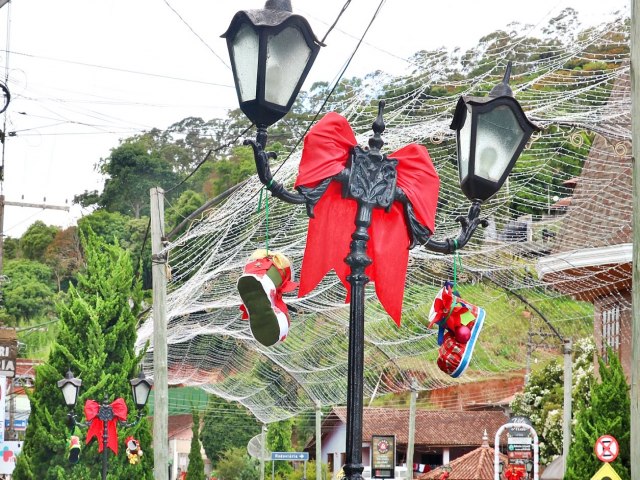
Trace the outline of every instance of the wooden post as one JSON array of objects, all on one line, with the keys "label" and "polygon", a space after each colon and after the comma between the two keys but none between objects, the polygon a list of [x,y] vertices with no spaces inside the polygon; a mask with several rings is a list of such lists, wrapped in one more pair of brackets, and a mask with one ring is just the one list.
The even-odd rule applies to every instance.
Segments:
[{"label": "wooden post", "polygon": [[315,433],[316,441],[316,480],[321,480],[322,463],[321,442],[321,417],[322,419],[321,411],[321,407],[320,403],[316,403],[316,429]]},{"label": "wooden post", "polygon": [[572,338],[566,338],[563,345],[564,363],[564,384],[563,388],[564,392],[563,419],[563,446],[562,450],[563,466],[563,477],[566,472],[568,455],[571,441],[571,429],[572,407]]},{"label": "wooden post", "polygon": [[150,189],[151,242],[152,252],[153,317],[154,330],[153,335],[154,392],[153,446],[154,454],[154,480],[167,480],[168,466],[168,386],[166,296],[167,281],[166,270],[166,255],[162,253],[163,249],[164,217],[164,191],[159,187]]},{"label": "wooden post", "polygon": [[412,379],[411,386],[410,408],[409,413],[409,422],[408,439],[406,459],[407,469],[407,479],[413,479],[413,463],[414,451],[415,429],[416,406],[417,394],[417,383],[415,379]]},{"label": "wooden post", "polygon": [[631,383],[631,409],[630,413],[631,426],[630,435],[631,480],[640,480],[640,462],[632,459],[640,459],[640,392],[638,384],[640,380],[640,242],[640,165],[637,161],[640,144],[640,104],[636,98],[640,93],[640,23],[636,17],[640,12],[640,0],[632,0],[631,11],[631,75],[632,125],[633,204],[633,241],[632,306],[631,310],[632,320]]}]

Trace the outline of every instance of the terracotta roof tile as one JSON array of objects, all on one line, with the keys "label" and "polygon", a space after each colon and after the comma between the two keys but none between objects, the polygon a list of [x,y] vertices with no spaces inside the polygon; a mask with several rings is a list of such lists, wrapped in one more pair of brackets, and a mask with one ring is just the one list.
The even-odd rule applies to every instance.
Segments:
[{"label": "terracotta roof tile", "polygon": [[[448,464],[451,470],[448,480],[494,480],[494,449],[484,445],[452,461]],[[418,477],[419,480],[440,479],[443,472],[442,468],[437,468]],[[507,462],[507,457],[499,453],[501,462]]]},{"label": "terracotta roof tile", "polygon": [[[469,411],[417,410],[416,415],[415,443],[420,445],[441,446],[475,446],[480,445],[483,431],[487,430],[490,439],[493,439],[498,428],[507,422],[508,418],[504,413],[496,411]],[[408,437],[409,409],[377,408],[365,408],[363,419],[363,440],[367,441],[374,435],[396,435],[397,444],[407,444]],[[346,424],[346,407],[334,407],[333,412],[342,422]]]}]

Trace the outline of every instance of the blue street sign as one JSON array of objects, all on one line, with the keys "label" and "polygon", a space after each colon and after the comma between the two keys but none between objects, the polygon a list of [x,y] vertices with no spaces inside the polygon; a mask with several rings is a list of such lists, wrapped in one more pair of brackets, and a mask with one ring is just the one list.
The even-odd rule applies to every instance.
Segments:
[{"label": "blue street sign", "polygon": [[309,452],[271,452],[271,460],[288,460],[309,461]]}]

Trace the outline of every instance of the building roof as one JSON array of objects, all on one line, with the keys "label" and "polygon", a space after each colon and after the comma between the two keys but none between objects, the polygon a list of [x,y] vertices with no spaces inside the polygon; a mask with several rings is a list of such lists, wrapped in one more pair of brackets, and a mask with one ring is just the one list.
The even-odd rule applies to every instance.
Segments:
[{"label": "building roof", "polygon": [[191,414],[183,414],[181,415],[173,415],[168,417],[168,436],[169,440],[174,439],[192,439],[192,430],[193,422]]},{"label": "building roof", "polygon": [[[490,438],[494,438],[497,430],[508,421],[508,417],[502,412],[494,411],[467,411],[417,410],[414,442],[418,445],[441,446],[476,446],[480,444],[482,433],[486,428]],[[363,441],[369,441],[373,435],[395,435],[398,444],[408,444],[409,409],[379,408],[365,408],[363,416]],[[330,423],[337,420],[342,423],[346,423],[346,407],[334,407],[332,413],[325,422]]]},{"label": "building roof", "polygon": [[[630,116],[624,115],[616,124],[604,122],[595,137],[579,178],[576,184],[549,256],[539,259],[538,272],[543,281],[564,293],[574,295],[583,300],[589,300],[611,290],[624,290],[630,288],[631,275],[630,271],[632,234],[632,155],[630,142],[618,132],[630,132]],[[630,103],[631,86],[629,76],[618,78],[614,85],[609,101],[623,106]],[[618,247],[628,247],[621,255],[617,255]]]},{"label": "building roof", "polygon": [[[448,465],[451,469],[448,480],[494,480],[494,467],[495,451],[489,444],[487,432],[482,436],[482,443],[480,447],[450,462]],[[441,466],[418,477],[419,480],[440,479],[444,471]],[[507,457],[503,454],[499,453],[500,461],[507,463]]]}]

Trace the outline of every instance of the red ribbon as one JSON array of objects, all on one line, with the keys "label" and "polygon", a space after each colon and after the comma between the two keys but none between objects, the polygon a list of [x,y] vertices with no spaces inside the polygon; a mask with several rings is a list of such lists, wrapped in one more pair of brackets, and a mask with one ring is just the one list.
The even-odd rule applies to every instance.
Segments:
[{"label": "red ribbon", "polygon": [[[310,218],[306,246],[301,269],[299,296],[303,296],[311,292],[327,273],[333,269],[347,290],[347,302],[350,296],[350,285],[346,279],[350,269],[343,261],[348,254],[357,210],[357,201],[342,197],[342,185],[334,180],[314,208],[314,218]],[[399,327],[400,323],[410,241],[408,227],[402,203],[394,202],[388,212],[379,208],[373,209],[367,249],[367,255],[374,261],[366,270],[366,274],[375,284],[376,293],[382,305]],[[328,113],[310,130],[304,141],[304,147],[295,186],[313,187],[326,178],[336,175],[345,168],[352,148],[357,144],[353,131],[345,118],[335,113]],[[411,143],[387,157],[397,160],[397,184],[405,193],[413,206],[417,219],[433,233],[439,186],[439,178],[425,147]]]},{"label": "red ribbon", "polygon": [[[93,400],[86,400],[84,408],[85,416],[90,425],[87,433],[86,444],[90,442],[93,437],[97,437],[99,447],[97,451],[102,452],[104,447],[103,442],[104,421],[97,417],[101,405]],[[125,402],[122,398],[118,398],[110,404],[113,411],[113,419],[108,421],[107,428],[107,447],[111,449],[116,455],[118,451],[117,421],[126,421],[128,410]]]}]

